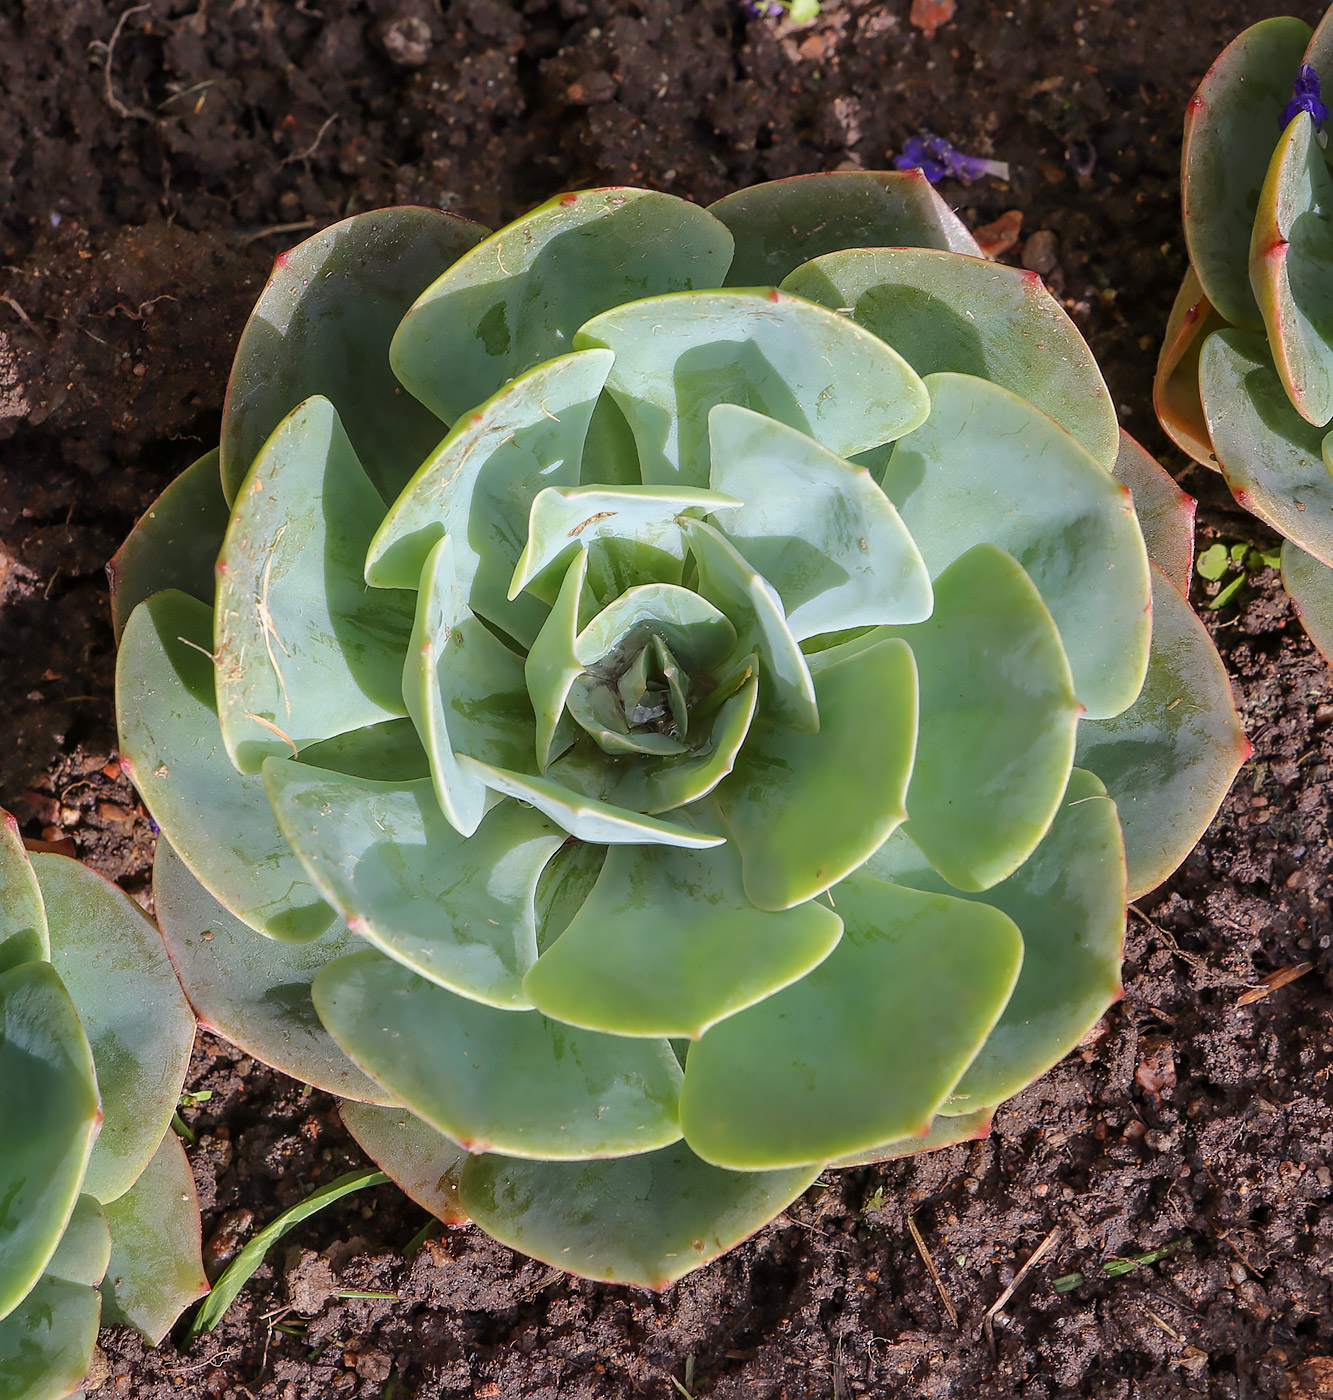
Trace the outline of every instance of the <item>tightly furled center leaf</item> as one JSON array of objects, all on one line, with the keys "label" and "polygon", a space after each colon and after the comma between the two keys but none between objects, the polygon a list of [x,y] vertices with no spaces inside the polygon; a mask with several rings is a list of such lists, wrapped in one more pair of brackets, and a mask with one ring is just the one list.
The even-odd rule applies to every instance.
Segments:
[{"label": "tightly furled center leaf", "polygon": [[[126,625],[120,664],[122,745],[169,842],[158,895],[179,964],[207,985],[210,1019],[311,1079],[389,1106],[348,1115],[381,1164],[433,1209],[457,1209],[420,1164],[450,1162],[463,1200],[497,1236],[590,1272],[661,1285],[781,1210],[820,1164],[885,1158],[928,1130],[931,1145],[975,1132],[994,1100],[954,1106],[966,1083],[1013,1089],[1066,1053],[1114,994],[1126,885],[1120,818],[1097,778],[1072,768],[1084,716],[1118,726],[1095,750],[1110,768],[1145,736],[1169,753],[1182,732],[1156,697],[1148,551],[1116,463],[1114,412],[1095,366],[1069,321],[1033,279],[989,263],[918,176],[839,176],[767,186],[708,210],[637,190],[566,195],[487,239],[405,213],[403,243],[352,219],[318,255],[401,279],[394,312],[368,321],[397,383],[441,429],[410,472],[382,441],[387,413],[346,403],[354,351],[333,319],[291,315],[302,250],[281,268],[255,315],[286,336],[247,335],[225,462],[231,506],[214,593],[195,568],[148,567],[167,523],[209,503],[194,474],[126,547],[120,583],[147,598]],[[1215,734],[1230,732],[1225,683],[1205,642],[1181,626]],[[301,1031],[283,1051],[279,1017],[255,995],[265,951]],[[1219,797],[1225,758],[1190,783],[1185,825]],[[228,952],[211,958],[198,925],[220,900]],[[421,278],[422,238],[468,245]],[[308,358],[310,373],[275,372],[262,404],[267,355]],[[1185,853],[1170,849],[1132,872],[1140,888]],[[755,267],[783,287],[728,286]],[[1178,556],[1182,517],[1168,510],[1163,533]],[[1076,869],[1079,893],[1049,873]]]}]

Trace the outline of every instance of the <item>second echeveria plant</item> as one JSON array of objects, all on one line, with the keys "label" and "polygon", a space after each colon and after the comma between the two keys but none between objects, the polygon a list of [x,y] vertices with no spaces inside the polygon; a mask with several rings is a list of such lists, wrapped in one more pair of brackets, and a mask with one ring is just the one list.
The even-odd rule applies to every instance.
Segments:
[{"label": "second echeveria plant", "polygon": [[1161,424],[1177,444],[1200,463],[1220,470],[1237,501],[1283,535],[1282,579],[1311,638],[1325,655],[1333,658],[1333,332],[1333,175],[1329,172],[1322,80],[1333,74],[1333,17],[1326,16],[1316,31],[1299,18],[1277,17],[1254,25],[1232,42],[1211,68],[1187,108],[1182,176],[1184,228],[1191,262],[1169,321],[1158,367],[1154,398]]},{"label": "second echeveria plant", "polygon": [[441,1214],[463,1210],[499,1239],[578,1273],[661,1286],[730,1246],[778,1212],[827,1165],[873,1161],[983,1132],[994,1107],[1064,1055],[1117,995],[1126,899],[1170,873],[1211,817],[1245,749],[1218,656],[1182,597],[1191,561],[1189,502],[1119,427],[1091,353],[1035,276],[989,263],[919,173],[789,180],[738,193],[707,209],[641,189],[592,190],[557,198],[496,233],[426,208],[350,218],[280,258],[237,350],[220,444],[161,497],[114,562],[122,753],[162,833],[156,899],[169,950],[199,1016],[252,1053],[347,1098],[347,1123],[391,1176]]}]

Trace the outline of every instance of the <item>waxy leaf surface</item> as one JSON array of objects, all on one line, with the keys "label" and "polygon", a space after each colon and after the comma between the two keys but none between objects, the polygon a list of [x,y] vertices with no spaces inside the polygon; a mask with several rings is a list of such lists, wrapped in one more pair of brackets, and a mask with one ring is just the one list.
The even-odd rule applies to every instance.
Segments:
[{"label": "waxy leaf surface", "polygon": [[569,1163],[528,1161],[488,1154],[469,1161],[462,1172],[461,1197],[465,1211],[496,1239],[557,1267],[594,1280],[611,1280],[659,1290],[740,1242],[790,1204],[818,1176],[818,1165],[773,1172],[728,1172],[703,1162],[681,1142],[658,1151],[614,1160]]},{"label": "waxy leaf surface", "polygon": [[183,1083],[194,1038],[194,1019],[155,926],[123,891],[80,863],[59,855],[37,854],[33,859],[49,915],[59,933],[52,946],[52,963],[73,1000],[90,1043],[102,1105],[103,1121],[81,1188],[104,1203],[118,1198],[141,1173],[168,1127]]},{"label": "waxy leaf surface", "polygon": [[1169,317],[1154,379],[1153,394],[1155,411],[1166,434],[1189,457],[1211,470],[1218,470],[1200,395],[1199,360],[1203,344],[1214,331],[1225,328],[1228,323],[1209,303],[1192,265],[1187,269]]},{"label": "waxy leaf surface", "polygon": [[714,1027],[689,1051],[680,1118],[688,1145],[708,1162],[738,1170],[772,1169],[847,1156],[899,1138],[923,1133],[1000,1015],[1014,985],[1022,958],[1022,938],[1009,917],[986,905],[913,891],[858,874],[842,882],[835,894],[845,933],[837,948],[805,978]]},{"label": "waxy leaf surface", "polygon": [[1196,501],[1180,488],[1166,470],[1130,435],[1122,431],[1120,448],[1114,470],[1115,477],[1129,487],[1150,560],[1158,565],[1179,591],[1188,594],[1194,561],[1194,522]]},{"label": "waxy leaf surface", "polygon": [[383,1102],[388,1097],[345,1056],[322,1026],[310,998],[310,983],[326,962],[363,945],[339,923],[317,940],[296,944],[267,939],[227,912],[197,881],[166,839],[159,839],[154,866],[155,905],[164,941],[187,997],[201,1022],[257,1059],[294,1078],[340,1096]]},{"label": "waxy leaf surface", "polygon": [[349,1055],[411,1111],[470,1151],[497,1150],[509,1155],[557,1160],[623,1155],[652,1150],[678,1139],[679,1066],[666,1041],[628,1040],[564,1026],[533,1012],[502,1011],[452,994],[370,949],[331,962],[314,981],[313,996],[322,1020]]},{"label": "waxy leaf surface", "polygon": [[136,607],[126,627],[117,661],[117,713],[122,759],[157,824],[172,835],[195,877],[236,917],[273,938],[296,942],[316,937],[333,923],[334,914],[310,883],[279,830],[259,776],[241,776],[231,764],[218,730],[213,667],[210,651],[212,617],[208,606],[180,592],[166,591]]},{"label": "waxy leaf surface", "polygon": [[1281,567],[1283,584],[1303,627],[1316,647],[1326,659],[1333,660],[1333,568],[1310,555],[1289,540],[1282,546]]},{"label": "waxy leaf surface", "polygon": [[459,1204],[459,1175],[470,1155],[461,1146],[406,1110],[345,1100],[339,1104],[339,1113],[347,1129],[370,1158],[416,1203],[449,1225],[466,1224],[468,1217]]},{"label": "waxy leaf surface", "polygon": [[24,962],[49,958],[48,926],[42,896],[15,818],[7,812],[0,812],[0,974]]}]

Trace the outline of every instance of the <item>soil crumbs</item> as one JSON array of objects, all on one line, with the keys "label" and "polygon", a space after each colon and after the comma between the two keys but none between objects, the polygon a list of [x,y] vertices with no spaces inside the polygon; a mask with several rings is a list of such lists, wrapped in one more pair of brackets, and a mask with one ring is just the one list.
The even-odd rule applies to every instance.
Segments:
[{"label": "soil crumbs", "polygon": [[[345,213],[396,202],[437,203],[494,225],[565,188],[639,182],[705,202],[760,180],[833,167],[881,168],[921,128],[1011,165],[1012,181],[941,187],[969,224],[1042,274],[1094,345],[1126,423],[1201,499],[1202,540],[1270,542],[1212,478],[1167,448],[1151,417],[1150,368],[1183,264],[1176,183],[1182,108],[1217,51],[1247,23],[1288,10],[1314,22],[1322,4],[1116,0],[961,0],[930,38],[902,0],[830,0],[814,25],[746,16],[737,0],[233,0],[158,0],[112,7],[89,0],[0,0],[0,797],[33,836],[60,843],[142,895],[153,831],[116,764],[103,562],[158,489],[215,441],[229,351],[274,254]],[[980,1397],[1068,1400],[1333,1396],[1333,1127],[1330,1122],[1333,679],[1296,624],[1269,570],[1234,604],[1207,615],[1232,676],[1255,754],[1199,850],[1131,916],[1122,999],[1074,1055],[1001,1110],[987,1140],[884,1166],[830,1174],[754,1240],[660,1295],[574,1280],[460,1227],[435,1226],[407,1258],[426,1216],[388,1187],[350,1197],[289,1235],[211,1335],[152,1353],[127,1331],[105,1331],[90,1397],[295,1400],[337,1397],[715,1397],[719,1400]],[[247,1230],[362,1160],[328,1100],[201,1032],[188,1087],[212,1096],[186,1112],[210,1251],[221,1260]],[[1261,996],[1256,985],[1304,962],[1313,970]]]}]

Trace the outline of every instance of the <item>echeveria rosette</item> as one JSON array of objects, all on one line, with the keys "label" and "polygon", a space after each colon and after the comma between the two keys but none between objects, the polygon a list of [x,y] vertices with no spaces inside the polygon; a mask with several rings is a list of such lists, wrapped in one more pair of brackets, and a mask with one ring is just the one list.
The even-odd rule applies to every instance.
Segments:
[{"label": "echeveria rosette", "polygon": [[1164,429],[1194,460],[1221,471],[1237,501],[1283,535],[1282,575],[1296,610],[1316,647],[1333,659],[1333,441],[1333,181],[1327,164],[1322,81],[1333,75],[1333,21],[1327,15],[1316,30],[1297,18],[1281,17],[1257,23],[1232,42],[1209,71],[1187,109],[1182,175],[1184,223],[1191,264],[1170,317],[1156,377],[1155,402]]},{"label": "echeveria rosette", "polygon": [[1218,657],[1178,591],[1190,568],[1188,500],[1119,428],[1088,348],[1036,277],[989,263],[919,173],[779,181],[701,209],[665,195],[620,189],[564,195],[492,236],[427,209],[387,211],[346,221],[281,258],[238,351],[219,456],[205,457],[169,488],[115,560],[122,753],[162,831],[155,896],[168,946],[199,1016],[261,1058],[345,1097],[348,1127],[416,1200],[573,1271],[659,1287],[724,1250],[780,1211],[826,1165],[874,1161],[984,1133],[992,1108],[1064,1055],[1116,995],[1126,899],[1169,874],[1215,811],[1244,747]]},{"label": "echeveria rosette", "polygon": [[52,854],[27,855],[12,817],[0,813],[0,1400],[57,1400],[76,1391],[89,1369],[99,1323],[131,1323],[156,1344],[185,1305],[204,1292],[199,1217],[190,1169],[170,1124],[184,1078],[195,1024],[155,928],[124,893],[72,859]]}]

